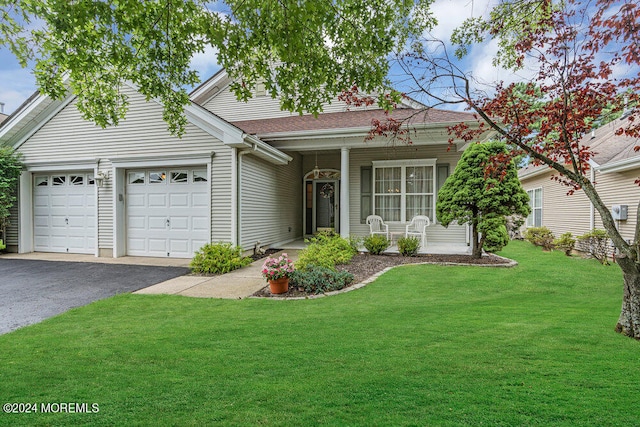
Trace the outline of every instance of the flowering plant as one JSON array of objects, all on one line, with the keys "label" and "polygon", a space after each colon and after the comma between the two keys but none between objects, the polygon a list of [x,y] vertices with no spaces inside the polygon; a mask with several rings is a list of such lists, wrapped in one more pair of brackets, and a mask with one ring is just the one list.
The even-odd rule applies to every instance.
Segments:
[{"label": "flowering plant", "polygon": [[275,280],[286,277],[289,277],[294,270],[293,262],[289,259],[287,254],[283,253],[280,257],[276,258],[267,257],[263,265],[262,270],[262,274],[266,279],[267,281],[271,280]]}]

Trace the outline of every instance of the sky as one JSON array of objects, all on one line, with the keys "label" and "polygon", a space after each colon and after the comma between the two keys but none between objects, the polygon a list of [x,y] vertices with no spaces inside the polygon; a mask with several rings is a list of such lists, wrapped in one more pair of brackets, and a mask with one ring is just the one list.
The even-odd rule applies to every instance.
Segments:
[{"label": "sky", "polygon": [[[4,48],[0,48],[0,103],[4,103],[4,114],[11,114],[36,90],[34,77],[30,70],[22,69],[10,52]],[[436,0],[432,7],[439,24],[431,33],[436,37],[443,40],[447,40],[454,28],[461,24],[463,20],[469,17],[487,13],[491,6],[495,4],[497,0]],[[473,70],[475,79],[488,82],[498,80],[509,81],[523,77],[492,67],[491,60],[497,49],[496,44],[488,43],[475,48],[468,56],[462,64],[463,69]],[[205,52],[194,57],[192,63],[193,68],[199,72],[202,82],[221,68],[217,63],[215,50],[211,48]]]}]

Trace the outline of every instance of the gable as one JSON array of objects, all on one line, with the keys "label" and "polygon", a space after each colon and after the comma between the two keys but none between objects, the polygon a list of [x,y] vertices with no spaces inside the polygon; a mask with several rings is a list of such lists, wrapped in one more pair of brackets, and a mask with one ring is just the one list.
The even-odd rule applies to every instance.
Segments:
[{"label": "gable", "polygon": [[77,101],[73,100],[45,123],[30,137],[19,146],[19,151],[23,154],[25,163],[44,161],[48,162],[121,157],[140,156],[151,154],[173,155],[178,156],[191,153],[221,150],[231,150],[223,142],[192,123],[187,124],[185,135],[181,139],[171,135],[168,131],[166,123],[162,120],[162,106],[155,102],[147,102],[141,94],[126,85],[122,90],[128,95],[130,104],[127,116],[119,125],[103,129],[90,121],[84,120],[77,108]]}]

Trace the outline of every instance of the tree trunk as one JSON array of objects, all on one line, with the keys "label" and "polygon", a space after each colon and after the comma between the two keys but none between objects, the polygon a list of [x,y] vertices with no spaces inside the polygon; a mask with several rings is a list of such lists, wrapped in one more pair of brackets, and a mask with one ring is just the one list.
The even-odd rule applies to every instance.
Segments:
[{"label": "tree trunk", "polygon": [[478,225],[476,221],[472,221],[472,229],[471,233],[472,243],[472,258],[479,259],[482,255],[482,246],[480,243],[479,238]]},{"label": "tree trunk", "polygon": [[627,336],[640,340],[640,268],[634,260],[627,258],[622,258],[617,261],[623,272],[624,284],[622,307],[620,316],[616,327],[616,331]]}]

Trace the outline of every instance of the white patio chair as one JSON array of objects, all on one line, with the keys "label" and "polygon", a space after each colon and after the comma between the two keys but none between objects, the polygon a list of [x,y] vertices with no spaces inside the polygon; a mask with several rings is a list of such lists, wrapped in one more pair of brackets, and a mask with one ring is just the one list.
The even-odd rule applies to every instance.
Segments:
[{"label": "white patio chair", "polygon": [[426,229],[431,223],[431,222],[428,216],[418,215],[413,217],[410,223],[406,226],[406,230],[405,237],[417,237],[420,239],[422,248],[425,248],[427,243]]},{"label": "white patio chair", "polygon": [[388,241],[389,237],[388,225],[384,223],[382,217],[375,215],[369,215],[366,220],[366,224],[368,224],[370,228],[370,234],[372,235],[377,234],[384,235]]}]

